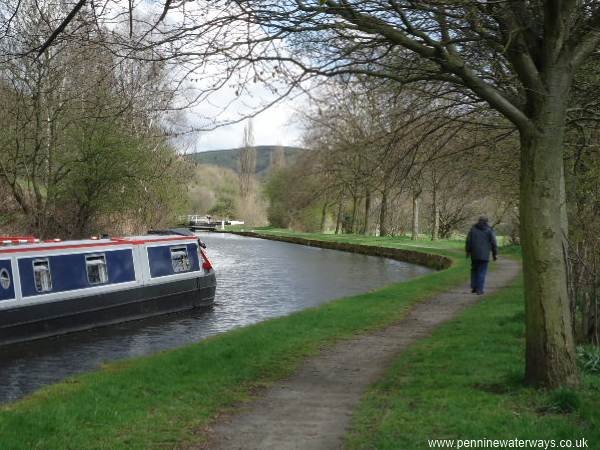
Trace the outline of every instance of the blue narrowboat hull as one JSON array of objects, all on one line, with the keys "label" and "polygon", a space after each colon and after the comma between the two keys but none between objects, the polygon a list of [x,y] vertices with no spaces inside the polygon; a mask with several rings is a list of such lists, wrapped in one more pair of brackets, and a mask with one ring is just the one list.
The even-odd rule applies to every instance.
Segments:
[{"label": "blue narrowboat hull", "polygon": [[210,306],[214,301],[216,285],[215,273],[200,241],[193,235],[176,233],[79,241],[25,242],[14,238],[7,240],[11,245],[0,247],[0,345],[15,343],[194,308]]},{"label": "blue narrowboat hull", "polygon": [[75,297],[63,300],[30,305],[2,311],[0,315],[0,345],[10,344],[99,327],[121,322],[141,319],[184,310],[211,306],[214,302],[216,283],[214,271],[202,276],[158,284],[137,287],[82,297]]}]

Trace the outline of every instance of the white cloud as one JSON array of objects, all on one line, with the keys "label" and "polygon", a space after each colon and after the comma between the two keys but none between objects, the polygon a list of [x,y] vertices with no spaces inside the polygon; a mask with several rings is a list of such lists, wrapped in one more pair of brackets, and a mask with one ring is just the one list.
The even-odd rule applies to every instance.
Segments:
[{"label": "white cloud", "polygon": [[[300,144],[301,130],[293,121],[294,109],[294,101],[288,101],[269,108],[252,119],[255,145],[276,145],[295,146]],[[221,127],[213,131],[201,132],[195,144],[194,152],[230,148],[237,148],[243,145],[243,131],[246,121]],[[193,111],[190,120],[193,124]]]},{"label": "white cloud", "polygon": [[[277,99],[279,95],[273,91],[284,92],[288,89],[283,80],[277,80],[277,63],[270,64],[266,63],[257,68],[249,64],[236,65],[236,71],[231,70],[231,63],[226,54],[216,54],[205,58],[192,56],[177,58],[168,62],[168,68],[173,84],[178,86],[176,106],[184,109],[172,115],[170,125],[174,132],[183,134],[173,141],[181,152],[195,152],[228,148],[241,147],[245,119]],[[184,2],[179,6],[170,10],[168,15],[158,27],[164,33],[183,29],[214,21],[215,25],[202,29],[202,33],[191,31],[178,39],[175,46],[179,53],[189,52],[193,55],[211,54],[214,48],[229,48],[236,42],[240,45],[229,49],[228,53],[245,55],[248,49],[243,45],[248,33],[257,38],[263,36],[265,31],[256,25],[249,30],[247,23],[243,22],[220,26],[216,18],[231,15],[229,4],[192,3]],[[253,117],[254,140],[256,145],[299,145],[301,138],[300,127],[293,123],[294,111],[302,107],[302,100],[289,97]],[[137,17],[143,22],[138,25],[139,33],[143,34],[156,20],[162,11],[162,4],[147,0],[135,0]],[[168,54],[171,50],[168,43],[158,48]],[[188,131],[210,129],[217,124],[222,124],[213,131]],[[269,42],[265,47],[280,45],[276,42]],[[285,54],[285,48],[280,48],[280,52]],[[239,121],[231,125],[221,125]],[[221,87],[213,92],[215,86]],[[165,37],[159,33],[158,38]]]}]

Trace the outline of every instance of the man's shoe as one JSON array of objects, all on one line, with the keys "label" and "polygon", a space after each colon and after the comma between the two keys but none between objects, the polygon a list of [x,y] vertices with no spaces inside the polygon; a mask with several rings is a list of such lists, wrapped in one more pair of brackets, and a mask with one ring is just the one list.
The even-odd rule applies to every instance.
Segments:
[{"label": "man's shoe", "polygon": [[478,291],[480,290],[476,291],[476,294],[478,295],[482,295],[485,293],[482,291]]},{"label": "man's shoe", "polygon": [[471,291],[471,293],[475,293],[478,291],[474,288],[472,288]]}]

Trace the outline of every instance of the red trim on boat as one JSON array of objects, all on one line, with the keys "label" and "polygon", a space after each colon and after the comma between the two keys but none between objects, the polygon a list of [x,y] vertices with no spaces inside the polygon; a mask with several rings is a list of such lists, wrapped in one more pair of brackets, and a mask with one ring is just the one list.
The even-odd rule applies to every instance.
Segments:
[{"label": "red trim on boat", "polygon": [[39,239],[38,239],[33,236],[0,236],[0,243],[4,243],[8,242],[17,244],[20,243],[35,243],[39,242]]},{"label": "red trim on boat", "polygon": [[30,246],[18,248],[11,247],[5,248],[0,248],[0,253],[11,253],[28,252],[44,250],[48,251],[53,250],[71,249],[82,248],[90,248],[111,246],[122,245],[126,242],[111,242],[109,243],[87,244],[59,245],[61,246]]},{"label": "red trim on boat", "polygon": [[185,240],[196,241],[197,237],[185,236],[155,239],[133,240],[129,240],[125,238],[114,238],[109,242],[95,243],[77,244],[50,246],[29,246],[0,248],[0,254],[5,253],[11,253],[28,252],[44,250],[48,251],[68,249],[106,247],[110,246],[129,245],[137,245],[149,243],[161,242],[178,241]]},{"label": "red trim on boat", "polygon": [[205,251],[201,248],[199,248],[200,252],[201,255],[203,260],[202,267],[204,270],[209,271],[211,270],[213,266],[212,265]]},{"label": "red trim on boat", "polygon": [[154,239],[132,240],[125,238],[113,238],[112,241],[117,241],[123,243],[138,244],[142,244],[158,242],[178,241],[183,240],[197,241],[197,237],[193,236],[178,236],[176,237],[162,238]]}]

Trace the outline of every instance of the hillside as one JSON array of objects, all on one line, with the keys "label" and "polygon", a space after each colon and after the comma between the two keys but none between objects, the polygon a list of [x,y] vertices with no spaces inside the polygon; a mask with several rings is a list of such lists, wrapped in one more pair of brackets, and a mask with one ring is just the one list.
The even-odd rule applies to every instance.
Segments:
[{"label": "hillside", "polygon": [[[240,148],[234,149],[226,149],[202,152],[186,155],[187,158],[199,164],[209,164],[230,169],[237,171]],[[303,149],[297,147],[277,146],[272,144],[267,146],[256,146],[257,154],[256,174],[262,174],[268,169],[272,152],[279,148],[283,148],[285,156],[287,162],[292,162]]]}]

